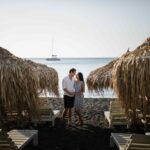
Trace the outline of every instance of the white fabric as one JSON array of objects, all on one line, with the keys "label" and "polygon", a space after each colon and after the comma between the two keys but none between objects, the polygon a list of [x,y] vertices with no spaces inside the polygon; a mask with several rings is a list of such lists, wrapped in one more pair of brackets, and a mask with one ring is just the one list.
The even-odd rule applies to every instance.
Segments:
[{"label": "white fabric", "polygon": [[74,79],[71,80],[68,75],[67,77],[65,77],[62,81],[62,85],[64,93],[64,95],[70,96],[73,97],[73,95],[71,95],[64,91],[64,89],[66,89],[70,92],[75,92],[74,85]]},{"label": "white fabric", "polygon": [[83,108],[83,105],[84,95],[79,95],[81,96],[75,96],[75,99],[74,106],[76,109],[80,109],[80,112]]},{"label": "white fabric", "polygon": [[[84,97],[83,93],[80,95],[76,95],[75,98],[74,106],[76,109],[80,109],[80,111],[83,107],[83,101]],[[75,92],[81,92],[81,89],[84,83],[81,81],[79,82],[75,82],[74,86],[75,88]]]}]

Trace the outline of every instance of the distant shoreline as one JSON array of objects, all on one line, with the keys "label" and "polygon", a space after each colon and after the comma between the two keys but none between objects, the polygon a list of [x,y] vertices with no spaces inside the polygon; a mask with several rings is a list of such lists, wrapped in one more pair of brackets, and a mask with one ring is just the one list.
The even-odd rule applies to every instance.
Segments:
[{"label": "distant shoreline", "polygon": [[[114,59],[118,57],[116,57],[58,57],[61,59]],[[48,57],[26,57],[23,59],[45,59]]]}]

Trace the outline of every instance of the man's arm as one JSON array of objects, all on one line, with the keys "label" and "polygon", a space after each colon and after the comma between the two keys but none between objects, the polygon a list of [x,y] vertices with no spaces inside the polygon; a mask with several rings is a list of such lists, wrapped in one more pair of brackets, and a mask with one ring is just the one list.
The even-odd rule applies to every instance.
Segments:
[{"label": "man's arm", "polygon": [[74,92],[70,92],[68,89],[64,88],[63,90],[70,95],[74,95],[75,93]]}]

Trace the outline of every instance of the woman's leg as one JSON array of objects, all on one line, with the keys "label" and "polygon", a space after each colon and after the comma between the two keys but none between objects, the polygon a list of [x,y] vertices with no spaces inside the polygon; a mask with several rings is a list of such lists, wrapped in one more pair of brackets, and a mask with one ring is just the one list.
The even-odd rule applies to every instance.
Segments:
[{"label": "woman's leg", "polygon": [[75,111],[78,117],[78,125],[82,125],[83,123],[82,117],[81,114],[81,110],[79,109],[75,109]]}]

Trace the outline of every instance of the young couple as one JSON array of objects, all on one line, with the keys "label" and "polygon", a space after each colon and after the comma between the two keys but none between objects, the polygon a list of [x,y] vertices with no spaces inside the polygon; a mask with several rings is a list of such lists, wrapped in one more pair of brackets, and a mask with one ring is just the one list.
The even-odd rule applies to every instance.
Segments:
[{"label": "young couple", "polygon": [[[83,94],[85,90],[85,87],[83,75],[81,72],[78,72],[76,75],[76,70],[77,69],[73,68],[69,70],[69,75],[64,78],[62,82],[62,85],[64,93],[64,110],[62,114],[62,118],[64,119],[64,118],[68,113],[68,125],[71,125],[72,123],[72,109],[74,106],[75,110],[76,115],[77,113],[78,119],[78,125],[82,125],[83,123],[82,117],[81,115],[81,111],[82,111],[84,95]],[[76,76],[76,81],[74,78],[75,74]]]}]

